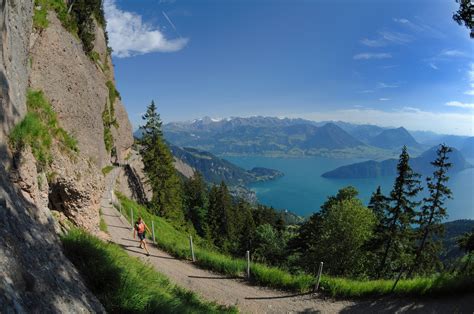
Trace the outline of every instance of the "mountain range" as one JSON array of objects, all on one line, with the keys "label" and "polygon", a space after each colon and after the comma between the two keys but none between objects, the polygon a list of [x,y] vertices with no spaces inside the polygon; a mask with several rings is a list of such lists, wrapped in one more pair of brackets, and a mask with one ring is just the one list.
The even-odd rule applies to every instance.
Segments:
[{"label": "mountain range", "polygon": [[437,134],[432,132],[422,131],[409,131],[402,127],[394,128],[382,127],[374,125],[361,125],[338,121],[324,121],[316,122],[311,120],[256,116],[247,118],[235,117],[223,119],[215,119],[207,117],[193,121],[168,123],[163,126],[164,135],[169,142],[182,147],[191,147],[211,152],[217,155],[255,155],[278,156],[306,156],[353,157],[367,158],[378,160],[397,157],[404,144],[408,147],[411,156],[417,156],[431,147],[438,144],[443,143],[458,149],[468,158],[474,157],[474,148],[473,137]]},{"label": "mountain range", "polygon": [[421,153],[424,147],[414,139],[406,129],[402,128],[389,129],[371,125],[356,125],[343,122],[316,122],[307,120],[269,117],[260,117],[217,119],[207,117],[190,122],[167,123],[163,128],[165,137],[169,142],[182,147],[191,147],[211,152],[218,155],[256,155],[279,156],[307,156],[316,155],[334,157],[359,157],[379,159],[395,156],[403,145],[408,145],[414,155]]},{"label": "mountain range", "polygon": [[[331,171],[322,174],[323,177],[330,178],[342,178],[346,179],[351,178],[374,178],[384,176],[392,176],[396,175],[397,159],[388,159],[380,162],[372,160],[361,162],[339,167]],[[430,162],[436,159],[436,153],[437,147],[435,146],[424,152],[419,157],[411,158],[410,160],[410,164],[415,172],[425,175],[431,175],[434,169]],[[473,166],[468,163],[460,151],[454,148],[453,150],[449,155],[449,162],[453,163],[452,169],[451,167],[448,173],[455,173],[471,167]]]}]

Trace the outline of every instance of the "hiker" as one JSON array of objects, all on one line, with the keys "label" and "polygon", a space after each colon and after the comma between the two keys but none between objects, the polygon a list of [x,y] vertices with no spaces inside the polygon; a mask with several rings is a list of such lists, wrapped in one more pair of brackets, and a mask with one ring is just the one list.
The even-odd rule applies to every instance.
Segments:
[{"label": "hiker", "polygon": [[146,236],[146,231],[151,232],[150,230],[141,217],[140,216],[135,224],[134,233],[134,240],[137,232],[140,243],[139,248],[145,248],[148,257],[150,254],[147,248],[147,245],[145,240]]}]

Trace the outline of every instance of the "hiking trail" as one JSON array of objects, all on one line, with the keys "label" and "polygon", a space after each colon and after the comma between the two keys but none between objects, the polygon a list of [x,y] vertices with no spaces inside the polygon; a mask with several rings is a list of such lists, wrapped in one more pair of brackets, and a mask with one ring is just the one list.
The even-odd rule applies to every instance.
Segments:
[{"label": "hiking trail", "polygon": [[[366,313],[370,312],[389,313],[408,311],[413,312],[447,313],[458,312],[472,313],[474,309],[472,294],[461,297],[436,299],[401,299],[389,298],[354,300],[335,300],[316,293],[301,294],[276,290],[252,285],[243,279],[237,279],[198,268],[191,262],[177,259],[153,245],[151,241],[147,241],[150,256],[146,256],[146,252],[138,247],[139,241],[133,238],[133,231],[129,221],[118,212],[111,204],[113,188],[117,176],[121,168],[117,166],[106,177],[106,187],[101,202],[103,217],[108,227],[108,231],[111,241],[123,247],[129,255],[137,257],[151,265],[159,272],[167,276],[170,281],[181,287],[194,292],[204,299],[223,305],[234,305],[243,313],[314,313],[357,312]],[[156,237],[160,236],[158,229]]]}]

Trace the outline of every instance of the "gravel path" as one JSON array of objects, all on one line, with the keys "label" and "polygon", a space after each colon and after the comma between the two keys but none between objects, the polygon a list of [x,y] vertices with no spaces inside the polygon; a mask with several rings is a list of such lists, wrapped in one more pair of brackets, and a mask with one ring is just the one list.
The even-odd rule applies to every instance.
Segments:
[{"label": "gravel path", "polygon": [[242,313],[331,313],[341,312],[380,313],[410,312],[429,313],[474,313],[473,295],[461,298],[436,300],[432,299],[417,300],[384,298],[379,300],[368,300],[358,301],[326,299],[316,294],[293,294],[250,285],[242,279],[230,278],[195,267],[191,262],[178,260],[149,243],[150,257],[146,256],[144,250],[138,248],[138,241],[133,239],[133,232],[129,223],[111,204],[111,188],[120,169],[116,167],[107,177],[107,189],[104,193],[101,205],[104,219],[107,224],[112,241],[123,247],[130,255],[135,256],[152,265],[158,271],[164,274],[174,283],[188,290],[192,290],[203,298],[224,305],[236,305]]}]

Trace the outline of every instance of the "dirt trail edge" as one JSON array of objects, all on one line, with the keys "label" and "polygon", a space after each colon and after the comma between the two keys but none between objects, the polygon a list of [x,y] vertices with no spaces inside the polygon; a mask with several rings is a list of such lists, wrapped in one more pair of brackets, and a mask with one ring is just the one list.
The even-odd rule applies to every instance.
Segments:
[{"label": "dirt trail edge", "polygon": [[190,262],[176,259],[167,253],[149,243],[150,257],[146,256],[144,250],[138,248],[138,241],[133,239],[133,233],[130,223],[111,205],[112,189],[120,168],[116,168],[106,177],[106,190],[102,198],[101,203],[104,218],[112,241],[125,249],[129,255],[135,256],[152,265],[155,269],[168,277],[172,282],[186,289],[193,291],[205,299],[224,305],[235,305],[243,313],[296,313],[300,312],[311,313],[362,312],[390,313],[407,311],[414,312],[444,313],[461,312],[472,313],[474,309],[472,302],[472,295],[454,299],[422,300],[396,299],[386,298],[378,300],[368,300],[358,301],[325,299],[316,294],[298,294],[286,292],[250,285],[243,280],[229,278],[225,276],[197,268]]}]

